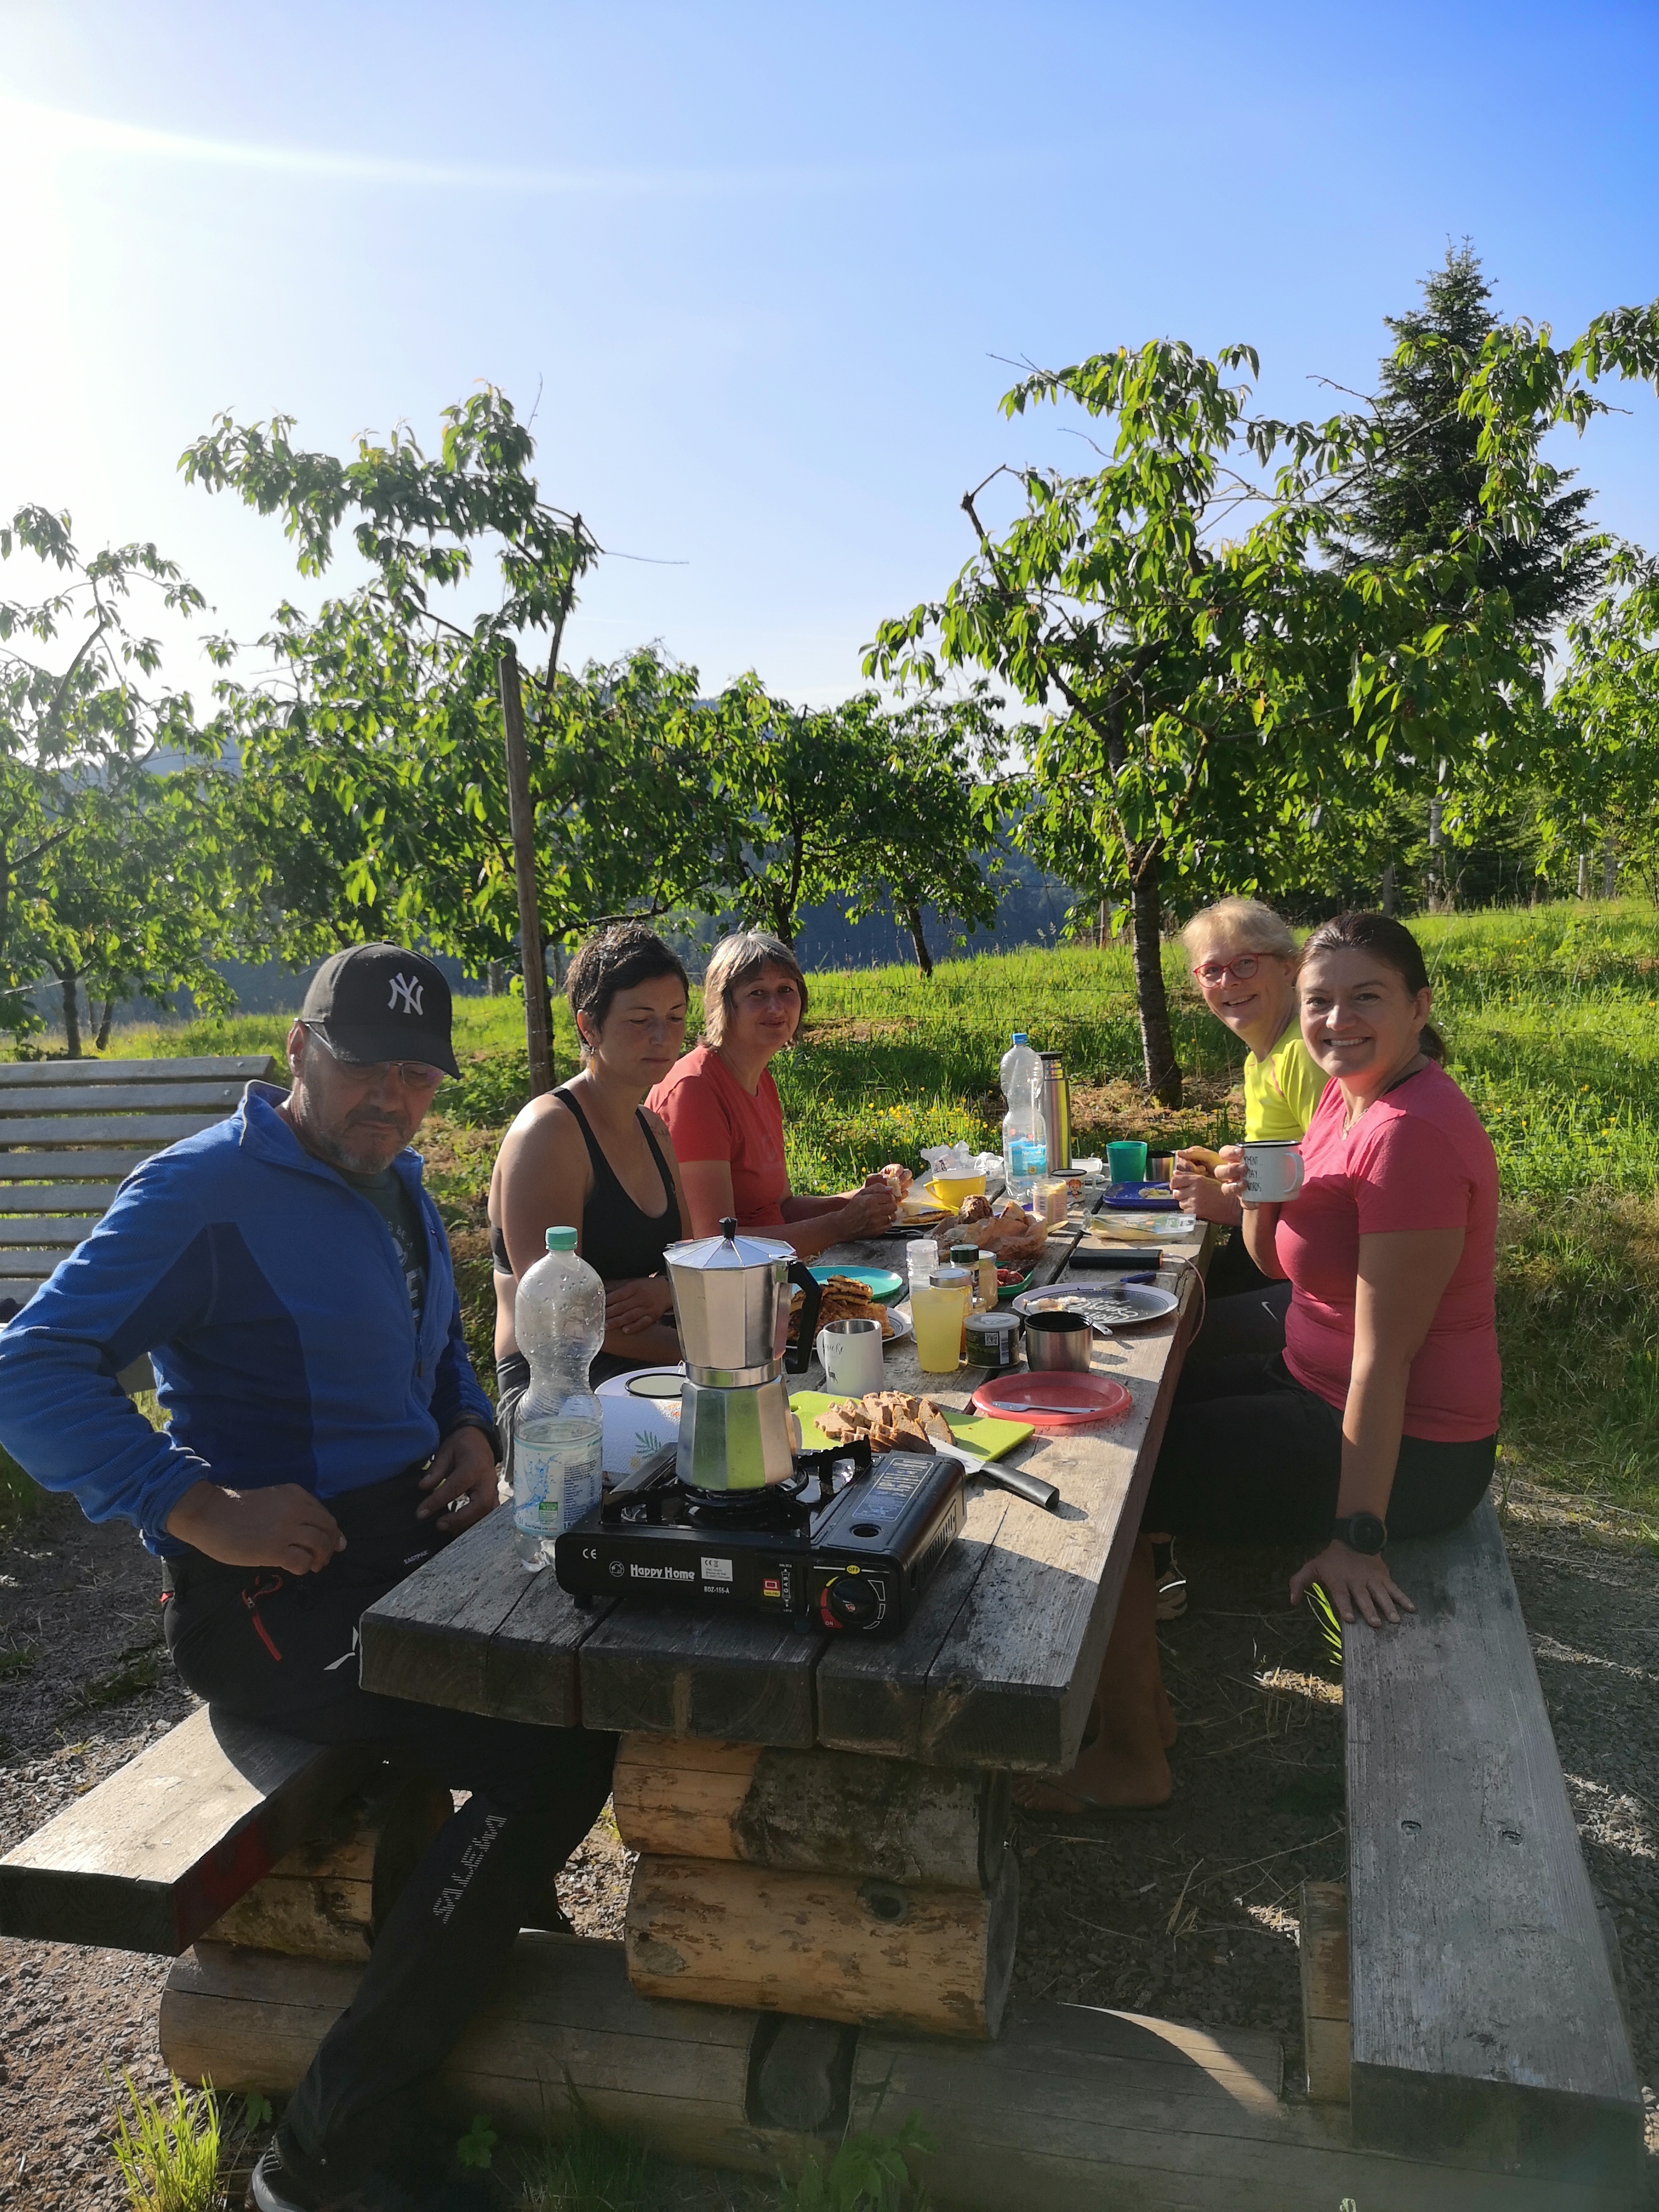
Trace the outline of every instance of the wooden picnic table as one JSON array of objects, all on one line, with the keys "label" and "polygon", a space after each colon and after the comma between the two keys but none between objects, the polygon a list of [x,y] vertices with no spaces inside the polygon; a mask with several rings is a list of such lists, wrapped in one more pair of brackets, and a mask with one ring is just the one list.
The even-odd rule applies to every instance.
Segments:
[{"label": "wooden picnic table", "polygon": [[[1129,1388],[1132,1411],[1109,1425],[1036,1433],[1011,1455],[1059,1490],[1055,1510],[1042,1510],[982,1480],[970,1480],[966,1527],[902,1633],[866,1638],[629,1598],[580,1609],[549,1571],[527,1575],[513,1554],[509,1515],[494,1515],[370,1608],[361,1623],[362,1678],[366,1689],[514,1720],[611,1729],[622,1736],[613,1801],[622,1838],[638,1850],[625,1930],[630,1980],[646,1993],[986,2036],[997,2033],[1013,1965],[1018,1883],[1009,1837],[1009,1775],[1066,1771],[1079,1748],[1200,1292],[1196,1268],[1176,1264],[1159,1272],[1180,1301],[1169,1317],[1096,1342],[1092,1365]],[[886,1382],[961,1409],[987,1370],[926,1376],[908,1339],[887,1347]],[[1086,1222],[1079,1216],[1054,1233],[1036,1274],[1039,1287],[1064,1279]],[[824,1255],[826,1264],[891,1266],[904,1245],[884,1239],[850,1243]]]},{"label": "wooden picnic table", "polygon": [[[548,1572],[526,1575],[513,1554],[509,1515],[494,1515],[370,1608],[362,1622],[362,1684],[370,1690],[517,1720],[807,1748],[830,1747],[951,1766],[1060,1772],[1074,1761],[1184,1349],[1193,1328],[1197,1278],[1190,1266],[1161,1270],[1182,1303],[1169,1318],[1096,1343],[1092,1364],[1130,1389],[1133,1410],[1111,1425],[1036,1434],[1008,1457],[1054,1483],[1061,1502],[1049,1513],[983,1481],[970,1481],[967,1528],[906,1629],[895,1638],[857,1639],[631,1598],[583,1612]],[[923,1392],[951,1408],[963,1407],[987,1370],[964,1367],[948,1382],[921,1371],[913,1340],[888,1348],[886,1386]],[[902,1244],[878,1239],[836,1248],[825,1264],[902,1265]],[[1038,1282],[1063,1279],[1083,1225],[1075,1220],[1051,1238]]]}]

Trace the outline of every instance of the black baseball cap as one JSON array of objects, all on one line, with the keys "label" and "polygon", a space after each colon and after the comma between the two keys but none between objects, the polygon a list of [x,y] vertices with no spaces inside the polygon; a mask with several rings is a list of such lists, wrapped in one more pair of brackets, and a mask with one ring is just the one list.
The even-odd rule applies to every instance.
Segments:
[{"label": "black baseball cap", "polygon": [[299,1019],[320,1031],[328,1047],[343,1060],[369,1063],[400,1060],[423,1061],[456,1078],[459,1073],[451,1042],[452,1001],[448,982],[431,960],[387,943],[357,945],[331,957],[321,965],[307,989]]}]

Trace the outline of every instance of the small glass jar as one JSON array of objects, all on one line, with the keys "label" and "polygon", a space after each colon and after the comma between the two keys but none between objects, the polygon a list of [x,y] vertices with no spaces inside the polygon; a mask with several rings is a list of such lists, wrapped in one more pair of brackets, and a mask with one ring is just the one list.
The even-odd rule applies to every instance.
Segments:
[{"label": "small glass jar", "polygon": [[966,1326],[969,1364],[984,1367],[994,1374],[1007,1372],[1018,1366],[1020,1322],[1012,1310],[993,1311],[970,1316]]},{"label": "small glass jar", "polygon": [[954,1244],[949,1249],[949,1264],[953,1268],[961,1268],[969,1274],[971,1286],[971,1311],[981,1310],[983,1304],[983,1285],[978,1248],[974,1244]]}]

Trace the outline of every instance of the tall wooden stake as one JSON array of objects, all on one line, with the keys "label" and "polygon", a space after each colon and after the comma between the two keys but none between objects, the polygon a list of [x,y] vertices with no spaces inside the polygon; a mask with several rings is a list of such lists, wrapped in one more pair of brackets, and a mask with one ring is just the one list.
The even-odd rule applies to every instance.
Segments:
[{"label": "tall wooden stake", "polygon": [[514,650],[509,644],[504,651],[500,667],[500,690],[505,728],[510,823],[520,921],[531,1095],[543,1095],[554,1087],[550,1014],[543,949],[534,854],[534,824],[524,730],[520,672]]}]

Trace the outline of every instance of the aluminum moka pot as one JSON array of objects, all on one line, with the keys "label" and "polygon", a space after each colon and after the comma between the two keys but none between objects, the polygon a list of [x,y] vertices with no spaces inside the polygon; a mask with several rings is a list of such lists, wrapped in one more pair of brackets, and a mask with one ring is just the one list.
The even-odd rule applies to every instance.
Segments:
[{"label": "aluminum moka pot", "polygon": [[[773,1380],[785,1367],[791,1373],[805,1372],[812,1354],[822,1287],[787,1244],[759,1237],[738,1236],[735,1218],[722,1219],[720,1236],[669,1245],[664,1254],[687,1373],[694,1382],[711,1389],[741,1389]],[[794,1350],[786,1354],[792,1285],[801,1288],[805,1300]]]}]

